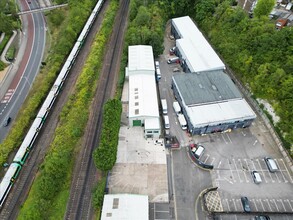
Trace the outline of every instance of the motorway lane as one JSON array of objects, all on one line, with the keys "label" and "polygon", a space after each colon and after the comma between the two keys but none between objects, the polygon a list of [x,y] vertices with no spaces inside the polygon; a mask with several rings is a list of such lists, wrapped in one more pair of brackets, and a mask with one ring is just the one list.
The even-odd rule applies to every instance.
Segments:
[{"label": "motorway lane", "polygon": [[[23,15],[23,19],[27,19],[28,25],[27,30],[23,30],[27,37],[27,43],[24,54],[16,74],[4,97],[3,98],[0,103],[0,141],[1,143],[9,131],[9,127],[3,127],[3,123],[8,116],[13,120],[16,116],[27,95],[35,77],[39,71],[41,61],[43,56],[45,45],[46,31],[44,18],[41,13],[32,13],[34,14]],[[21,9],[24,10],[38,8],[37,4],[33,0],[31,4],[29,4],[24,0],[20,0]]]}]

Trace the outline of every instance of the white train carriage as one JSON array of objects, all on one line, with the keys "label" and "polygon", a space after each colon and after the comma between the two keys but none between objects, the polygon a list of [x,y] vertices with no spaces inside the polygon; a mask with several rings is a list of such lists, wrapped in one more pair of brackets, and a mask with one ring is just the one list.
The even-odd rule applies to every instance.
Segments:
[{"label": "white train carriage", "polygon": [[93,11],[95,13],[99,11],[104,1],[105,0],[102,0],[98,1],[98,2],[95,7]]},{"label": "white train carriage", "polygon": [[76,42],[67,59],[67,61],[71,61],[73,63],[75,60],[77,55],[78,55],[80,48],[81,43],[80,42]]},{"label": "white train carriage", "polygon": [[20,147],[15,156],[13,160],[13,162],[19,163],[19,164],[23,165],[26,160],[31,149],[35,140],[37,137],[39,131],[42,126],[43,122],[42,118],[36,118],[33,123],[28,132]]},{"label": "white train carriage", "polygon": [[82,31],[79,36],[77,41],[83,43],[83,42],[87,36],[90,29],[95,18],[95,14],[91,14],[84,27]]},{"label": "white train carriage", "polygon": [[21,165],[16,163],[12,163],[9,168],[1,182],[0,187],[0,206],[1,208],[3,204],[13,184],[21,169]]},{"label": "white train carriage", "polygon": [[64,65],[59,74],[57,80],[59,77],[62,81],[62,84],[58,85],[61,87],[63,84],[70,70],[73,63],[71,60],[67,60]]}]

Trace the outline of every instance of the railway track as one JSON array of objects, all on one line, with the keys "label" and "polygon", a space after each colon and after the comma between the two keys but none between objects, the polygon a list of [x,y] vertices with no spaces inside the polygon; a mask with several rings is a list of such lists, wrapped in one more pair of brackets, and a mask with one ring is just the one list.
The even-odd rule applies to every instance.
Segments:
[{"label": "railway track", "polygon": [[120,1],[120,7],[117,15],[115,19],[115,23],[108,47],[107,53],[103,62],[103,66],[92,106],[92,110],[90,115],[90,119],[86,129],[84,141],[82,145],[83,147],[75,164],[74,177],[71,186],[70,197],[67,206],[67,210],[63,219],[73,220],[71,219],[92,219],[94,211],[92,205],[92,191],[94,184],[96,181],[96,175],[97,171],[92,158],[92,153],[95,147],[98,145],[102,122],[102,115],[103,105],[109,98],[113,97],[117,82],[123,45],[124,33],[126,28],[129,0]]},{"label": "railway track", "polygon": [[79,74],[80,73],[90,49],[91,45],[96,34],[101,24],[107,3],[106,1],[94,23],[91,30],[88,35],[87,39],[79,53],[79,55],[76,59],[75,63],[70,72],[60,94],[55,103],[39,135],[35,142],[33,150],[28,159],[23,167],[17,180],[14,186],[8,196],[4,205],[0,211],[0,219],[10,219],[16,219],[20,208],[27,196],[35,176],[38,171],[38,167],[43,160],[50,144],[53,139],[56,127],[58,123],[58,118],[61,111],[68,98],[72,94],[74,87],[75,83]]}]

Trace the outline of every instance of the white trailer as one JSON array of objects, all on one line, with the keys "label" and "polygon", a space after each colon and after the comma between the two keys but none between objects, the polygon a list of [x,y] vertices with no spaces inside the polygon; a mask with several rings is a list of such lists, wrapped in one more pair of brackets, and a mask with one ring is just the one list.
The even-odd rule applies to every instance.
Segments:
[{"label": "white trailer", "polygon": [[174,102],[173,103],[173,108],[176,114],[177,115],[181,113],[181,108],[178,102],[176,101]]},{"label": "white trailer", "polygon": [[183,114],[178,114],[178,120],[182,129],[185,130],[187,129],[187,123],[185,118]]},{"label": "white trailer", "polygon": [[166,115],[168,112],[167,106],[167,102],[166,99],[161,99],[162,110],[164,115]]}]

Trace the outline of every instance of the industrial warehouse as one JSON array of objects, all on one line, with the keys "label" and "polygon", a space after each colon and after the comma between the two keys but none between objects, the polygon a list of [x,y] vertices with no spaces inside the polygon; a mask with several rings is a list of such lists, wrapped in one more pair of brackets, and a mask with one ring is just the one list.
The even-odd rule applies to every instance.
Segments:
[{"label": "industrial warehouse", "polygon": [[176,46],[175,53],[180,59],[180,63],[186,74],[174,75],[172,79],[172,86],[175,97],[181,105],[183,113],[186,119],[189,132],[193,135],[198,135],[232,130],[232,129],[248,127],[256,117],[253,111],[228,75],[224,73],[225,69],[225,65],[193,22],[189,16],[172,19],[171,26],[171,33],[176,40]]},{"label": "industrial warehouse", "polygon": [[171,34],[175,37],[176,41],[176,48],[175,53],[180,59],[182,68],[186,72],[198,72],[216,70],[225,70],[225,64],[221,60],[205,38],[202,34],[198,29],[189,16],[172,19],[171,30]]},{"label": "industrial warehouse", "polygon": [[129,108],[128,110],[129,126],[144,126],[145,130],[145,138],[159,137],[161,133],[160,119],[158,106],[156,85],[155,78],[155,71],[154,64],[153,51],[151,46],[139,45],[129,46],[128,51],[129,57],[128,62],[128,66],[126,69],[126,76],[129,80],[129,88],[128,92],[129,98]]},{"label": "industrial warehouse", "polygon": [[175,97],[182,106],[182,110],[188,125],[189,132],[194,135],[198,135],[230,130],[228,129],[242,128],[250,126],[252,122],[256,117],[253,111],[246,101],[242,96],[230,78],[222,71],[208,71],[210,72],[174,75],[172,79],[172,86]]}]

